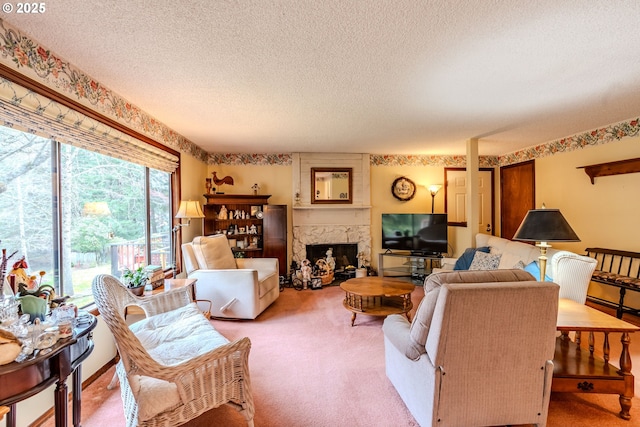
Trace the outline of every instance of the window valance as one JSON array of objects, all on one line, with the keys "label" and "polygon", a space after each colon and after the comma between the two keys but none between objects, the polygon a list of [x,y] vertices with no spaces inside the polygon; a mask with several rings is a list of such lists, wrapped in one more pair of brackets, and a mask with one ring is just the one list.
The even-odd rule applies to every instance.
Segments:
[{"label": "window valance", "polygon": [[146,143],[48,98],[25,88],[4,78],[0,78],[0,124],[78,147],[166,172],[173,173],[178,166],[179,158],[175,155]]}]

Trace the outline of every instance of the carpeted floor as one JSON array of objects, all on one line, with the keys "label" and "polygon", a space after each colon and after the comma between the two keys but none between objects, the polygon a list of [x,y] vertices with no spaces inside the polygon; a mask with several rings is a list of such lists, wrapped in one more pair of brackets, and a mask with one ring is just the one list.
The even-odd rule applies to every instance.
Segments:
[{"label": "carpeted floor", "polygon": [[[256,409],[255,427],[286,426],[416,426],[417,424],[386,377],[384,370],[384,352],[380,318],[358,315],[355,328],[350,326],[350,313],[342,307],[343,293],[338,286],[329,286],[319,290],[298,291],[288,288],[283,291],[280,298],[255,321],[234,321],[212,320],[213,325],[230,340],[248,335],[252,342],[250,361],[252,385]],[[579,426],[584,427],[630,427],[640,425],[640,401],[634,397],[631,421],[622,420],[617,415],[619,409],[618,398],[614,395],[591,395],[563,393],[552,395],[548,423],[549,427]],[[111,391],[105,389],[113,374],[113,368],[83,392],[83,427],[116,427],[124,425],[119,389]],[[206,427],[244,425],[244,419],[231,408],[226,406],[208,412],[187,425]],[[423,295],[422,288],[416,288],[413,297],[415,307]],[[45,426],[53,426],[53,420],[48,420]]]}]

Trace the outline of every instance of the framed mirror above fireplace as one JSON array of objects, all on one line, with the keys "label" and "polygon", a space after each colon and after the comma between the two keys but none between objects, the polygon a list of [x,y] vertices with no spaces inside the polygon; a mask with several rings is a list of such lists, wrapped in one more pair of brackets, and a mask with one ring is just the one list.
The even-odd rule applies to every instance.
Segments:
[{"label": "framed mirror above fireplace", "polygon": [[311,168],[311,204],[352,204],[352,168]]}]

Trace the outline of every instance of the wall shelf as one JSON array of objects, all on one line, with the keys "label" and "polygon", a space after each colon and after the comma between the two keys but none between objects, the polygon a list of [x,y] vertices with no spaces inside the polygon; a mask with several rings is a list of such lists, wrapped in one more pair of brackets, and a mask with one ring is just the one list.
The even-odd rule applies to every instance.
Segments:
[{"label": "wall shelf", "polygon": [[585,172],[590,178],[592,184],[595,184],[595,177],[607,176],[640,172],[640,158],[634,158],[625,160],[610,162],[578,167],[578,169],[583,168]]}]

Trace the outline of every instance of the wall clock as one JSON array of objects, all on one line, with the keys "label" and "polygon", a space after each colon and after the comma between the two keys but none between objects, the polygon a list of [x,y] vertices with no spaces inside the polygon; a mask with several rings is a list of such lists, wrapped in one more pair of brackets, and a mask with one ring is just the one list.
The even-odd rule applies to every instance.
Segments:
[{"label": "wall clock", "polygon": [[399,177],[393,181],[391,188],[392,193],[395,198],[402,201],[406,201],[410,200],[415,196],[416,186],[414,182],[408,178],[404,177]]}]

